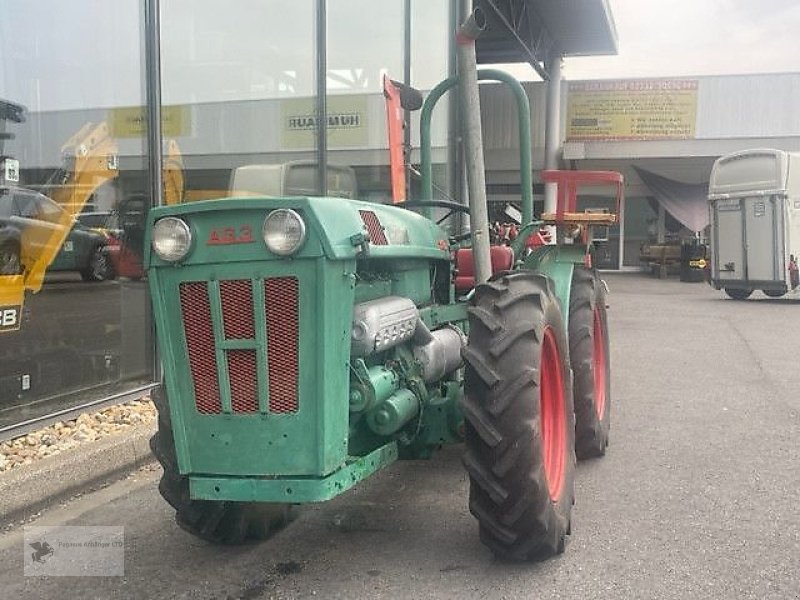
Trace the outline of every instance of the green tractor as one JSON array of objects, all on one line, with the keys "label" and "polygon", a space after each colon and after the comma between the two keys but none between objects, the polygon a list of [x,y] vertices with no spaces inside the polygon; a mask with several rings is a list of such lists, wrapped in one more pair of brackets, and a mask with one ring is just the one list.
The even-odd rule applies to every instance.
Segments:
[{"label": "green tractor", "polygon": [[[592,264],[591,226],[612,224],[615,216],[575,213],[575,190],[580,183],[614,184],[620,196],[623,182],[617,173],[547,171],[542,178],[559,186],[558,212],[533,219],[527,98],[518,81],[492,70],[476,77],[506,81],[515,93],[519,109],[523,183],[523,224],[511,244],[488,247],[486,211],[431,199],[430,116],[437,99],[460,81],[448,78],[427,97],[421,113],[423,200],[397,205],[375,204],[342,197],[266,197],[228,198],[152,209],[146,238],[148,275],[164,374],[164,384],[154,393],[160,426],[150,445],[165,470],[158,489],[176,512],[176,523],[192,534],[216,544],[266,538],[290,521],[293,506],[332,499],[396,460],[426,458],[445,443],[465,443],[464,463],[470,479],[469,509],[479,522],[480,537],[497,556],[518,560],[538,559],[562,552],[570,526],[575,458],[603,456],[609,438],[610,377],[605,288]],[[434,208],[471,212],[471,234],[452,237],[426,215]],[[543,228],[549,224],[560,244],[540,244]]]}]

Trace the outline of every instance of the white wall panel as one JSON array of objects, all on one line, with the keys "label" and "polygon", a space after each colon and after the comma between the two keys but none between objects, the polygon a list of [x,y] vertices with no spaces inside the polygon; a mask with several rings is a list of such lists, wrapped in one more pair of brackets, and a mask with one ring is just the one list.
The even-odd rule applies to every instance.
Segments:
[{"label": "white wall panel", "polygon": [[800,136],[800,73],[790,74],[771,74],[736,76],[706,77],[699,79],[696,134],[697,139],[707,139],[741,137],[777,137]]}]

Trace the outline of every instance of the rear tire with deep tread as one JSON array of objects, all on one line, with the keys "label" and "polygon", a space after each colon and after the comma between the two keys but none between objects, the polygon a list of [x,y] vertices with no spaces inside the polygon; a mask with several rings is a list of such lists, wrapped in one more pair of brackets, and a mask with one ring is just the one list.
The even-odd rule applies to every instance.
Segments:
[{"label": "rear tire with deep tread", "polygon": [[[595,271],[584,267],[576,266],[573,273],[569,312],[569,332],[570,362],[574,373],[573,393],[576,423],[575,428],[575,451],[578,460],[603,456],[608,444],[610,424],[610,361],[606,306],[606,292],[603,284]],[[595,371],[601,369],[602,373]]]},{"label": "rear tire with deep tread", "polygon": [[169,409],[163,385],[155,389],[151,395],[158,412],[158,431],[150,440],[150,448],[164,469],[159,485],[159,493],[176,510],[175,521],[181,528],[195,536],[211,543],[233,545],[251,541],[266,539],[284,527],[291,519],[291,505],[281,504],[196,500],[190,497],[188,477],[180,474],[178,467]]},{"label": "rear tire with deep tread", "polygon": [[[469,311],[470,332],[468,345],[464,352],[466,393],[462,403],[465,420],[466,452],[463,461],[470,479],[469,508],[478,521],[481,540],[500,558],[515,560],[539,560],[563,552],[574,500],[574,418],[568,348],[562,317],[551,280],[533,272],[519,271],[501,275],[477,287]],[[553,440],[557,440],[558,469],[552,467]],[[558,394],[544,394],[554,381],[558,381]],[[559,426],[558,436],[552,433],[554,424]],[[543,363],[553,368],[539,369]],[[545,411],[552,416],[542,418]]]}]

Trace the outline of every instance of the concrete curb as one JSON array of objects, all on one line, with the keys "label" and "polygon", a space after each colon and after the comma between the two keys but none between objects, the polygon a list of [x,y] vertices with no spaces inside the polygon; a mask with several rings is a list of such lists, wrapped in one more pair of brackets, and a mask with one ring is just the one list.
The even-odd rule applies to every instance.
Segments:
[{"label": "concrete curb", "polygon": [[16,522],[28,519],[44,509],[75,495],[85,493],[126,476],[131,472],[155,460],[151,453],[148,442],[155,430],[155,423],[131,428],[123,432],[69,450],[57,455],[44,458],[29,465],[13,469],[0,475],[0,529],[4,529]]}]

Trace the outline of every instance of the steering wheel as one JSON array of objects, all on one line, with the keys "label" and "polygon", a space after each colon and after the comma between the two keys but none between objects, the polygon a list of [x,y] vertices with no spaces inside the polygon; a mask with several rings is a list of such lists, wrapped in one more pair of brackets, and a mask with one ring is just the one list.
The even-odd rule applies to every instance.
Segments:
[{"label": "steering wheel", "polygon": [[[451,201],[439,200],[410,200],[395,205],[406,209],[419,208],[443,208],[448,210],[447,214],[436,222],[438,226],[455,212],[461,212],[468,215],[470,214],[470,210],[468,206]],[[457,235],[450,236],[451,242],[460,242],[469,239],[472,233],[468,231]]]}]

